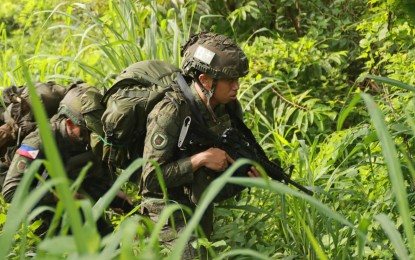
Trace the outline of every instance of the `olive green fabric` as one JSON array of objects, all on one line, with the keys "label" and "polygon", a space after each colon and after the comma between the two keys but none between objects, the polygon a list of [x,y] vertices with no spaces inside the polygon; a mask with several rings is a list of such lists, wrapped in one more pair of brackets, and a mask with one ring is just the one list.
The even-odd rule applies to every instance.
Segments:
[{"label": "olive green fabric", "polygon": [[[86,141],[75,141],[67,134],[66,127],[66,122],[64,118],[59,118],[51,124],[52,132],[55,138],[56,143],[66,169],[69,178],[75,180],[84,166],[90,161],[94,164],[89,170],[81,186],[82,191],[88,196],[96,200],[106,192],[113,182],[113,178],[109,172],[102,166],[100,159],[93,154],[85,150],[87,143]],[[2,194],[5,201],[9,203],[12,199],[15,191],[23,176],[25,169],[35,160],[16,153],[14,156],[8,171],[3,185]],[[44,148],[41,141],[38,130],[32,132],[23,140],[22,145],[30,147],[39,151],[35,159],[45,159]],[[43,169],[38,172],[42,173]]]},{"label": "olive green fabric", "polygon": [[[165,208],[166,204],[179,204],[189,207],[194,210],[198,204],[205,189],[213,180],[204,167],[193,173],[190,155],[178,148],[178,141],[182,125],[187,116],[191,116],[191,112],[181,92],[175,92],[165,98],[156,105],[149,115],[147,123],[147,132],[143,157],[154,161],[159,165],[167,191],[169,201],[165,201],[154,165],[150,163],[146,164],[143,171],[140,185],[142,198],[143,211],[155,222],[159,222],[160,212]],[[192,85],[191,89],[198,108],[209,129],[219,135],[232,124],[225,105],[220,105],[215,108],[216,122],[212,117]],[[181,230],[189,219],[180,211],[173,214],[176,230],[169,222],[163,223],[164,227],[166,238],[163,243],[169,245],[173,243],[177,236],[167,236],[166,234],[178,234],[173,231]],[[208,238],[213,229],[213,203],[206,209],[200,224]],[[244,188],[234,185],[226,185],[215,200],[220,201],[238,194]],[[190,241],[187,248],[191,248]],[[177,88],[172,86],[173,90]]]},{"label": "olive green fabric", "polygon": [[[71,180],[76,180],[83,168],[88,162],[92,163],[76,195],[77,197],[91,199],[92,205],[109,190],[114,180],[113,176],[103,165],[100,159],[94,153],[89,150],[84,150],[88,143],[85,141],[77,141],[67,135],[65,118],[58,118],[50,124],[61,157],[65,167],[66,172]],[[33,159],[16,153],[7,172],[3,186],[2,195],[5,202],[11,202],[18,186],[26,170],[33,161]],[[23,140],[22,145],[28,146],[39,151],[35,159],[45,159],[44,148],[41,141],[38,130],[32,132]],[[42,220],[42,226],[35,230],[35,233],[40,236],[44,236],[51,223],[53,217],[53,213],[46,211],[37,216]],[[101,217],[97,222],[97,226],[99,233],[103,236],[113,231],[112,223],[108,223]],[[39,201],[38,205],[45,205],[54,207],[58,200],[53,193],[48,193]],[[50,178],[44,167],[41,167],[38,172],[42,175],[42,178]],[[31,187],[33,189],[42,184],[35,178]]]},{"label": "olive green fabric", "polygon": [[[47,114],[49,117],[53,116],[56,112],[60,102],[66,93],[66,88],[52,81],[44,83],[40,82],[36,82],[34,85],[35,90],[46,110]],[[25,105],[18,111],[20,115],[24,115],[31,112],[31,101],[29,95],[29,91],[27,86],[10,86],[3,90],[2,95],[3,100],[6,106],[20,103]],[[11,117],[15,119],[17,115],[12,114]]]},{"label": "olive green fabric", "polygon": [[[28,89],[25,85],[19,87],[11,86],[3,90],[2,97],[7,107],[6,111],[4,113],[4,122],[13,127],[14,134],[17,138],[17,132],[20,127],[20,135],[22,138],[35,129],[34,121],[35,121]],[[66,93],[66,88],[53,82],[43,83],[39,82],[34,85],[36,92],[44,105],[48,116],[51,117],[56,113],[60,102]]]},{"label": "olive green fabric", "polygon": [[[66,93],[67,88],[53,82],[42,83],[38,82],[34,86],[39,97],[46,110],[48,117],[52,117],[56,112],[58,108],[60,101],[62,100]],[[29,98],[28,88],[25,88],[22,93],[23,98],[28,99],[31,105],[31,101]]]},{"label": "olive green fabric", "polygon": [[[98,131],[98,133],[102,133],[102,127],[100,127],[96,118],[101,116],[104,108],[100,102],[102,95],[99,90],[95,87],[88,84],[82,81],[79,81],[75,83],[70,85],[68,89],[67,93],[60,103],[57,114],[59,118],[59,116],[64,116],[71,119],[73,123],[80,126],[84,126],[88,128],[92,131]],[[86,121],[85,115],[89,115],[88,120],[89,126]]]},{"label": "olive green fabric", "polygon": [[104,96],[102,102],[106,108],[102,116],[102,120],[105,137],[105,142],[103,146],[103,160],[117,168],[124,168],[128,166],[131,161],[141,156],[142,154],[144,138],[146,131],[146,124],[147,116],[156,103],[160,101],[164,96],[166,92],[170,90],[168,86],[175,78],[176,73],[180,71],[177,67],[161,61],[153,60],[141,61],[134,64],[125,69],[116,79],[114,83]]},{"label": "olive green fabric", "polygon": [[201,33],[193,35],[183,47],[181,52],[183,59],[182,70],[185,75],[191,75],[197,72],[206,73],[215,79],[230,79],[242,77],[248,74],[249,68],[248,59],[242,50],[229,37],[211,32],[201,32]]},{"label": "olive green fabric", "polygon": [[[83,126],[89,129],[93,133],[97,135],[103,135],[101,119],[104,108],[100,102],[102,95],[98,89],[82,81],[78,81],[65,87],[52,82],[34,84],[35,89],[46,109],[48,116],[56,118],[63,117],[71,119],[75,125]],[[3,93],[3,99],[8,106],[4,114],[6,123],[0,127],[0,161],[3,174],[8,169],[15,152],[24,138],[36,129],[36,124],[33,113],[27,87],[20,87],[12,86],[5,89]],[[0,172],[0,187],[2,187],[4,179]],[[101,152],[102,149],[96,152]]]},{"label": "olive green fabric", "polygon": [[[2,93],[2,98],[4,103],[7,107],[2,116],[4,123],[0,127],[0,191],[3,184],[5,175],[9,167],[14,154],[23,139],[30,133],[36,129],[36,125],[28,89],[26,86],[11,86],[4,89]],[[51,117],[56,113],[60,102],[66,93],[66,88],[51,81],[44,83],[39,82],[34,84],[36,92],[45,108],[48,116]]]}]

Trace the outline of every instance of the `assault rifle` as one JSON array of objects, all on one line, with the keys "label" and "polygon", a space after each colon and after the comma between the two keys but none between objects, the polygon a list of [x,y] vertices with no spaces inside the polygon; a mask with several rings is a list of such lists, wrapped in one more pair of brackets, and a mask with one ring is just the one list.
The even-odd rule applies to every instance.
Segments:
[{"label": "assault rifle", "polygon": [[[190,151],[189,153],[194,154],[205,150],[211,147],[217,147],[227,152],[231,158],[235,160],[242,158],[250,159],[259,163],[264,169],[268,176],[275,180],[279,181],[283,183],[292,185],[309,195],[313,195],[312,191],[299,184],[291,179],[291,174],[287,174],[277,163],[270,161],[261,147],[252,136],[244,134],[244,131],[231,127],[225,130],[220,136],[216,136],[208,130],[197,127],[190,127],[191,123],[191,118],[187,116],[182,128],[179,140],[179,148]],[[234,176],[246,176],[251,165],[246,165],[239,168],[234,174]],[[217,173],[212,173],[213,177],[217,175]]]},{"label": "assault rifle", "polygon": [[[225,130],[219,137],[208,129],[196,105],[192,94],[184,77],[178,72],[176,82],[177,82],[182,92],[191,111],[191,116],[186,117],[182,126],[178,142],[178,147],[183,150],[186,150],[189,155],[198,153],[212,147],[217,147],[227,152],[232,159],[236,160],[240,158],[246,158],[258,162],[264,169],[267,174],[273,179],[282,182],[286,184],[290,184],[309,195],[314,193],[291,179],[291,174],[286,174],[284,170],[277,164],[269,160],[261,146],[257,142],[251,131],[237,115],[230,106],[226,106],[228,112],[232,120],[232,127]],[[247,165],[239,168],[234,174],[234,176],[246,176],[251,165]],[[212,177],[217,176],[212,171]]]}]

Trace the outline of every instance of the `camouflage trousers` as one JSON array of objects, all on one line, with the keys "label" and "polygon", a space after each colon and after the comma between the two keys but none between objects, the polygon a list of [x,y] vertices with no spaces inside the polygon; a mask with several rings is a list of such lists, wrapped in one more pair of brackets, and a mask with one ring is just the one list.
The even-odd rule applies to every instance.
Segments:
[{"label": "camouflage trousers", "polygon": [[[181,234],[184,230],[186,226],[186,222],[191,218],[182,212],[175,212],[170,218],[163,223],[163,227],[160,233],[159,237],[159,241],[163,248],[162,253],[168,255],[173,248],[175,243]],[[186,244],[181,260],[202,259],[207,259],[207,254],[205,248],[201,247],[197,248],[193,246],[197,240],[196,236],[192,234],[192,236]],[[145,208],[146,208],[145,214],[155,223],[161,222],[160,215],[165,206],[164,202],[156,203],[158,202],[146,204]]]},{"label": "camouflage trousers", "polygon": [[[165,248],[167,255],[171,251],[176,241],[185,227],[184,225],[176,226],[174,230],[171,226],[165,226],[160,233],[159,240],[160,244]],[[181,258],[182,260],[203,259],[207,259],[206,250],[202,247],[198,249],[191,244],[197,240],[193,235],[185,246],[183,254]]]}]

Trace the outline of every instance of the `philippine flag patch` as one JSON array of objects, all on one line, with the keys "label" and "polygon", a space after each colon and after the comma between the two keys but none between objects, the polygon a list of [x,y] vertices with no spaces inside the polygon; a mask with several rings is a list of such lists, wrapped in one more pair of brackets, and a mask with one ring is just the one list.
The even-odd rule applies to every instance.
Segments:
[{"label": "philippine flag patch", "polygon": [[39,152],[39,150],[29,146],[23,145],[17,150],[17,152],[16,153],[22,156],[26,157],[30,159],[36,159],[37,156]]}]

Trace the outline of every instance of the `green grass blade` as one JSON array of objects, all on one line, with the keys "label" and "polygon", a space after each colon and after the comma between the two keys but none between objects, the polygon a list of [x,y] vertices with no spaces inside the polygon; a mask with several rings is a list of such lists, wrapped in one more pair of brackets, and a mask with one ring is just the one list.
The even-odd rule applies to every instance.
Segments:
[{"label": "green grass blade", "polygon": [[137,159],[132,163],[130,164],[128,168],[123,171],[117,178],[117,179],[113,184],[109,190],[96,202],[93,208],[93,213],[95,221],[96,220],[101,216],[104,211],[108,207],[115,196],[116,196],[117,192],[121,190],[122,185],[123,185],[129,180],[130,176],[146,162],[146,160],[139,158],[141,159]]},{"label": "green grass blade", "polygon": [[262,178],[251,178],[237,177],[229,178],[229,183],[231,183],[249,187],[256,187],[262,189],[269,190],[276,193],[281,194],[288,194],[302,199],[306,201],[315,207],[319,211],[323,214],[330,218],[335,220],[353,229],[358,235],[364,239],[366,239],[366,235],[356,228],[354,224],[349,221],[344,217],[317,199],[302,192],[296,190],[280,182],[275,181],[271,180],[266,180]]},{"label": "green grass blade", "polygon": [[50,256],[56,255],[54,256],[57,257],[60,255],[70,252],[76,252],[77,247],[73,236],[56,236],[58,237],[47,238],[43,240],[42,241],[38,246],[38,250],[40,250],[43,252],[48,252],[46,253]]},{"label": "green grass blade", "polygon": [[303,222],[303,227],[307,235],[307,236],[311,243],[312,247],[316,253],[318,257],[318,259],[324,260],[328,260],[328,258],[319,244],[316,238],[312,233],[309,227],[304,223]]},{"label": "green grass blade", "polygon": [[45,150],[46,157],[50,163],[46,164],[48,167],[48,173],[52,178],[57,178],[60,180],[57,184],[56,188],[61,200],[63,201],[69,216],[69,220],[73,233],[76,238],[76,244],[81,254],[87,252],[87,250],[84,231],[83,232],[81,217],[78,209],[76,208],[75,201],[69,187],[69,179],[68,179],[58,150],[50,128],[45,109],[41,103],[40,99],[37,94],[30,76],[27,66],[22,62],[22,70],[29,90],[30,98],[32,102],[32,107],[38,126],[39,131],[43,146],[49,148]]},{"label": "green grass blade", "polygon": [[149,245],[148,249],[151,250],[157,245],[158,241],[159,234],[163,228],[164,225],[176,210],[177,211],[184,209],[179,205],[177,204],[171,204],[164,208],[159,217],[159,219],[155,226],[150,237],[148,245]]},{"label": "green grass blade", "polygon": [[397,229],[395,225],[388,216],[382,213],[374,217],[381,225],[386,234],[388,235],[389,239],[393,246],[395,250],[394,252],[395,252],[399,259],[410,259],[407,249],[405,248],[405,244],[403,240],[401,235]]},{"label": "green grass blade", "polygon": [[124,222],[122,228],[121,250],[121,253],[119,259],[122,260],[126,260],[135,259],[133,247],[135,239],[137,226],[138,226],[138,222],[132,220],[135,220],[133,219],[129,221]]},{"label": "green grass blade", "polygon": [[415,88],[412,86],[404,83],[400,81],[385,77],[383,77],[367,74],[369,75],[365,75],[363,78],[373,79],[373,80],[388,84],[405,89],[410,91],[415,92]]},{"label": "green grass blade", "polygon": [[342,110],[339,115],[339,117],[337,121],[337,131],[341,131],[344,122],[347,117],[356,105],[361,99],[361,96],[359,95],[355,95],[347,107]]},{"label": "green grass blade", "polygon": [[397,201],[399,212],[402,218],[404,230],[408,241],[408,245],[412,255],[415,255],[415,244],[413,227],[406,189],[405,186],[398,154],[394,143],[388,131],[388,129],[384,119],[384,116],[371,96],[367,94],[361,94],[366,104],[378,136],[382,148],[382,152],[388,168],[389,176],[392,185],[392,189]]},{"label": "green grass blade", "polygon": [[41,160],[35,160],[25,172],[21,181],[17,188],[11,204],[8,211],[6,222],[0,235],[0,259],[6,259],[7,254],[13,242],[13,238],[22,222],[28,215],[30,211],[49,190],[54,185],[60,180],[56,179],[49,181],[47,181],[37,189],[31,192],[30,196],[28,196],[28,192],[35,175],[42,162]]},{"label": "green grass blade", "polygon": [[249,259],[258,259],[268,260],[272,258],[270,258],[265,256],[253,250],[249,249],[235,249],[237,250],[232,250],[228,252],[226,252],[220,255],[216,258],[214,258],[218,260],[225,259],[234,259],[230,257],[235,257],[235,256],[244,258],[249,257]]},{"label": "green grass blade", "polygon": [[187,242],[190,238],[193,232],[196,228],[205,211],[216,196],[221,190],[225,185],[231,177],[234,172],[241,166],[248,163],[252,163],[252,161],[245,159],[238,160],[227,170],[218,178],[212,182],[204,192],[196,210],[181,235],[177,240],[173,246],[173,249],[171,253],[168,258],[174,260],[180,258],[184,251],[185,246]]}]

